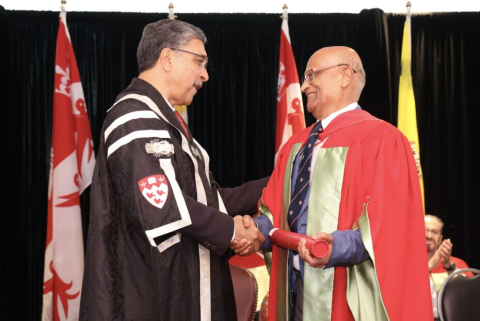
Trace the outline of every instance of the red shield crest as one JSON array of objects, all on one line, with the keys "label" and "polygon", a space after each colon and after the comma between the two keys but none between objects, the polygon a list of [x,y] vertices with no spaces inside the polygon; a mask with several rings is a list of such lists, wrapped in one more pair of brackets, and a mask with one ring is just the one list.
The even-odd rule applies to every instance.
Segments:
[{"label": "red shield crest", "polygon": [[168,196],[168,189],[167,180],[164,175],[153,175],[144,178],[138,181],[138,185],[142,194],[146,199],[149,203],[158,208],[163,208]]}]

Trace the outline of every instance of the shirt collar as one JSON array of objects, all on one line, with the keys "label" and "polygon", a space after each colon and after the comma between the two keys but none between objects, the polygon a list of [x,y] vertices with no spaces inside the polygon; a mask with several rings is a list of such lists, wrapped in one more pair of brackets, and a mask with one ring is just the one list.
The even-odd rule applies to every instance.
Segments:
[{"label": "shirt collar", "polygon": [[172,106],[165,97],[162,96],[167,104],[172,110],[174,113],[176,111],[174,107],[172,107]]},{"label": "shirt collar", "polygon": [[358,102],[354,102],[343,108],[331,114],[326,118],[323,120],[322,121],[322,126],[324,130],[332,120],[339,115],[348,111],[352,111],[353,110],[358,106]]}]

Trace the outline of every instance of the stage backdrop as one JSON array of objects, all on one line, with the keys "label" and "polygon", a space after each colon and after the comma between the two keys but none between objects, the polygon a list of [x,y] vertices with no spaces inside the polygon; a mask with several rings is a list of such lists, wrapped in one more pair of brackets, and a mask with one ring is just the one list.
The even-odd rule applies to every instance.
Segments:
[{"label": "stage backdrop", "polygon": [[[6,320],[39,320],[41,312],[50,150],[55,44],[58,27],[58,12],[7,11],[0,6],[0,81],[3,179],[2,198],[4,205],[1,217],[0,297],[0,315]],[[412,69],[425,188],[426,211],[441,217],[445,222],[444,234],[454,242],[454,255],[463,258],[473,267],[480,267],[479,169],[474,156],[480,147],[479,107],[480,87],[478,53],[480,49],[480,13],[447,13],[412,16]],[[197,95],[188,111],[190,128],[196,138],[211,155],[213,172],[221,186],[232,186],[269,175],[273,168],[275,137],[277,71],[281,20],[278,14],[179,14],[178,18],[202,28],[208,39],[206,47],[210,60],[208,68],[210,80]],[[373,9],[354,14],[289,14],[289,23],[291,41],[300,79],[311,54],[322,46],[347,45],[357,50],[362,58],[367,76],[367,84],[360,102],[361,106],[372,114],[396,125],[401,45],[405,16],[384,14],[381,10]],[[96,151],[104,117],[115,98],[137,74],[136,50],[144,25],[165,18],[167,14],[101,13],[69,12],[66,17],[82,80]],[[85,240],[87,236],[89,196],[87,191],[82,199],[82,208]],[[315,120],[306,114],[307,126]],[[417,264],[406,257],[405,264]]]}]

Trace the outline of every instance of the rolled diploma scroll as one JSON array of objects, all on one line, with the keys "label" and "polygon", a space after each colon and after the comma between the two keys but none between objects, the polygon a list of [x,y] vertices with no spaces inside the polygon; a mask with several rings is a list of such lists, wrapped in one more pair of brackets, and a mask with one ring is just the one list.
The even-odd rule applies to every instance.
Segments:
[{"label": "rolled diploma scroll", "polygon": [[329,246],[327,242],[323,240],[316,240],[308,236],[296,233],[283,230],[278,228],[275,228],[270,231],[268,236],[270,241],[274,244],[280,247],[298,251],[298,246],[299,242],[302,238],[306,240],[306,247],[311,255],[317,258],[323,258],[327,256],[329,248]]}]

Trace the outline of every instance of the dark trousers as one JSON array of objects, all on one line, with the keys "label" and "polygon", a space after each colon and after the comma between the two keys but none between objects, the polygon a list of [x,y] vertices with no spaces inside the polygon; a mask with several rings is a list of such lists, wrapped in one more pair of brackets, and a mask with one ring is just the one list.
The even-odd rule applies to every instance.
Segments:
[{"label": "dark trousers", "polygon": [[297,290],[296,300],[295,307],[295,321],[302,321],[303,319],[303,281],[301,275],[301,274],[298,270]]}]

